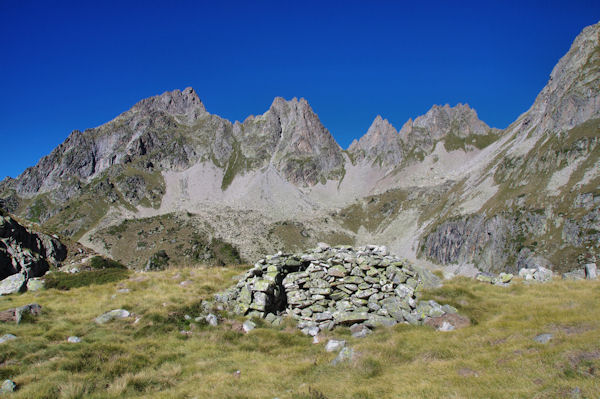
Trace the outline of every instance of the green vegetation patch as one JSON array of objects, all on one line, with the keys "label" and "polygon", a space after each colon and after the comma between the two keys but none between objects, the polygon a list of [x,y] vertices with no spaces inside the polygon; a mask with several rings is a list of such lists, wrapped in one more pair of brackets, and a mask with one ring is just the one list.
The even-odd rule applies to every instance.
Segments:
[{"label": "green vegetation patch", "polygon": [[100,256],[94,256],[90,261],[90,267],[97,270],[104,269],[127,269],[124,265],[117,261],[107,258]]},{"label": "green vegetation patch", "polygon": [[222,181],[221,188],[223,191],[227,189],[237,175],[251,168],[252,164],[251,159],[244,157],[240,147],[239,143],[235,142],[233,145],[233,150],[229,159],[227,163]]},{"label": "green vegetation patch", "polygon": [[458,150],[462,150],[466,151],[469,147],[474,147],[478,149],[483,149],[497,140],[501,135],[500,133],[491,130],[485,135],[474,134],[464,137],[462,137],[453,132],[446,135],[443,139],[444,143],[444,147],[448,152]]},{"label": "green vegetation patch", "polygon": [[75,273],[54,272],[45,276],[45,288],[54,288],[60,290],[67,290],[94,285],[101,285],[111,283],[125,279],[129,276],[130,272],[127,270],[120,268],[109,268],[105,269],[88,271],[83,271]]}]

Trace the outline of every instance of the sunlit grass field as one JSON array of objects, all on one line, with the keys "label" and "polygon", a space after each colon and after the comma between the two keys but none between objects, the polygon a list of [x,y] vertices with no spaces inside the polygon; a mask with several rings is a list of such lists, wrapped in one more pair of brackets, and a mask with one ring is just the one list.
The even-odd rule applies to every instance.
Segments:
[{"label": "sunlit grass field", "polygon": [[[544,285],[515,282],[509,287],[497,287],[462,278],[447,281],[442,289],[423,293],[426,297],[455,306],[473,321],[473,326],[450,332],[439,332],[427,327],[398,326],[380,329],[364,339],[353,339],[346,328],[327,333],[317,345],[287,322],[280,328],[261,326],[247,334],[239,331],[239,319],[224,320],[216,328],[186,320],[185,316],[198,317],[201,301],[235,283],[234,277],[246,269],[238,266],[218,268],[198,267],[147,273],[132,273],[119,281],[61,291],[53,289],[0,298],[0,310],[35,302],[43,307],[42,315],[18,324],[0,323],[0,335],[11,333],[19,338],[0,345],[0,378],[14,380],[19,390],[5,397],[16,398],[301,398],[596,398],[600,397],[600,283],[557,281]],[[330,363],[337,354],[324,351],[327,338],[343,338],[358,354],[352,362],[334,366]],[[96,316],[119,307],[133,312],[131,317],[101,325],[93,323]],[[533,338],[540,333],[553,333],[553,339],[547,344],[536,343]],[[82,337],[82,343],[70,344],[65,340],[72,335]],[[117,292],[127,287],[130,292]]]}]

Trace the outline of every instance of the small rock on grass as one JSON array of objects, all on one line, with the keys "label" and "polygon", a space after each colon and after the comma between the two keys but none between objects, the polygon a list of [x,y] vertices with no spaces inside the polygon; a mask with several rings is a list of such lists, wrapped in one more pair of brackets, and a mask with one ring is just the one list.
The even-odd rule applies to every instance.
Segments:
[{"label": "small rock on grass", "polygon": [[99,316],[94,320],[98,324],[102,324],[106,323],[115,319],[121,319],[126,318],[130,316],[130,312],[126,310],[122,309],[117,309],[110,311]]},{"label": "small rock on grass", "polygon": [[211,313],[205,317],[206,322],[211,326],[213,326],[213,327],[218,325],[218,321],[217,316]]},{"label": "small rock on grass", "polygon": [[11,334],[6,334],[1,337],[0,338],[0,344],[8,341],[13,340],[17,338],[15,335]]},{"label": "small rock on grass", "polygon": [[438,328],[438,331],[442,331],[445,332],[454,330],[455,328],[453,325],[446,321],[443,321],[442,325]]},{"label": "small rock on grass", "polygon": [[0,388],[0,393],[9,393],[14,392],[16,388],[16,384],[12,381],[8,379],[6,379],[2,384]]},{"label": "small rock on grass", "polygon": [[247,320],[243,323],[242,328],[245,333],[247,333],[256,328],[256,324],[250,320]]},{"label": "small rock on grass", "polygon": [[76,336],[69,336],[67,340],[68,343],[79,343],[81,342],[81,338]]},{"label": "small rock on grass", "polygon": [[346,341],[344,340],[336,340],[330,339],[327,343],[325,347],[326,352],[332,352],[340,350],[344,347],[345,347]]},{"label": "small rock on grass", "polygon": [[544,344],[548,343],[553,337],[553,334],[547,333],[543,334],[541,334],[533,338],[533,340],[539,343]]},{"label": "small rock on grass", "polygon": [[342,363],[342,362],[351,361],[354,359],[355,355],[354,349],[347,347],[345,347],[341,349],[336,358],[332,361],[332,365],[336,365]]},{"label": "small rock on grass", "polygon": [[360,324],[355,324],[350,327],[350,329],[353,337],[358,338],[363,338],[370,334],[372,332],[367,326]]},{"label": "small rock on grass", "polygon": [[460,315],[456,313],[447,313],[443,315],[436,317],[432,317],[426,320],[424,324],[432,327],[440,331],[450,331],[452,330],[466,327],[470,325],[470,320],[465,316]]}]

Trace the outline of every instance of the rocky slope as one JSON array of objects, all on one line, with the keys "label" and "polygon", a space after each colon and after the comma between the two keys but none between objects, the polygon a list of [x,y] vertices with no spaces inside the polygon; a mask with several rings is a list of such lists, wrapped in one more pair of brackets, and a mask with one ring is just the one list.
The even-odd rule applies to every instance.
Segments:
[{"label": "rocky slope", "polygon": [[[600,137],[600,42],[599,38],[600,24],[585,29],[577,38],[569,51],[552,71],[549,82],[539,95],[530,110],[525,113],[503,133],[503,139],[491,145],[487,153],[491,161],[470,172],[469,177],[449,196],[454,205],[443,207],[423,242],[422,253],[438,263],[471,262],[486,270],[515,269],[520,265],[541,260],[556,269],[568,270],[590,258],[594,258],[600,245],[598,209],[600,152],[598,145]],[[485,186],[487,194],[480,200],[477,208],[466,212],[459,208]]]},{"label": "rocky slope", "polygon": [[[112,232],[127,219],[155,221],[158,216],[190,214],[196,230],[236,246],[244,258],[252,260],[278,249],[302,249],[319,241],[362,245],[376,242],[413,261],[443,265],[469,264],[486,271],[514,270],[538,262],[562,270],[576,268],[578,261],[594,256],[599,246],[599,122],[600,24],[586,28],[553,70],[550,79],[530,109],[503,131],[487,126],[468,105],[436,106],[397,130],[379,115],[363,137],[354,141],[347,151],[341,149],[305,100],[276,98],[264,114],[233,123],[207,112],[194,89],[169,92],[142,101],[107,124],[70,135],[65,142],[18,177],[0,182],[0,205],[51,230],[79,239],[110,255],[120,257]],[[173,239],[184,241],[174,226]]]}]

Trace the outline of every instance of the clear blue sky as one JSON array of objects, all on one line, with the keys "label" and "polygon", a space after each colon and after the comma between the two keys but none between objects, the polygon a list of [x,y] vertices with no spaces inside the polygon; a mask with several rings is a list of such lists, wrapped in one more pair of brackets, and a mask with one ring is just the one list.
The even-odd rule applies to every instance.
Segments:
[{"label": "clear blue sky", "polygon": [[600,1],[425,1],[238,1],[111,1],[81,2],[0,0],[0,135],[3,150],[0,159],[0,176],[16,176],[63,141],[72,130],[94,127],[107,122],[143,98],[177,88],[194,87],[209,111],[231,120],[244,120],[248,115],[265,113],[274,97],[305,97],[342,147],[364,134],[377,113],[388,119],[399,129],[406,120],[423,114],[434,104],[469,103],[486,123],[502,129],[528,109],[545,83],[551,70],[581,29],[600,20]]}]

